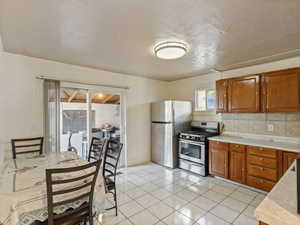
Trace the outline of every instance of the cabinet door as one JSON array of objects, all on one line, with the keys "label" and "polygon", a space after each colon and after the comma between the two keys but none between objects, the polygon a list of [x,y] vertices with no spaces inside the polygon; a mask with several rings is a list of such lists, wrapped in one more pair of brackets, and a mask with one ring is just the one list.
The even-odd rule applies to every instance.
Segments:
[{"label": "cabinet door", "polygon": [[285,173],[297,158],[300,155],[297,153],[287,152],[283,152],[283,173]]},{"label": "cabinet door", "polygon": [[214,175],[225,178],[228,178],[228,162],[229,164],[228,157],[228,149],[221,148],[217,148],[213,145],[210,145],[209,153],[210,171],[211,174]]},{"label": "cabinet door", "polygon": [[230,165],[230,179],[236,182],[238,182],[244,184],[246,183],[246,172],[245,174],[246,166],[246,156],[245,152],[236,151],[232,151],[230,148],[230,159],[229,157]]},{"label": "cabinet door", "polygon": [[254,75],[252,76],[248,76],[230,79],[229,81],[228,92],[228,100],[229,106],[228,111],[234,113],[255,113],[260,112],[260,76],[258,75]]},{"label": "cabinet door", "polygon": [[260,225],[269,225],[265,223],[260,221],[259,224]]},{"label": "cabinet door", "polygon": [[218,113],[227,112],[227,80],[218,80],[216,83],[216,110]]},{"label": "cabinet door", "polygon": [[288,70],[278,71],[264,74],[262,78],[263,80],[263,92],[264,112],[300,112],[300,69],[290,69]]}]

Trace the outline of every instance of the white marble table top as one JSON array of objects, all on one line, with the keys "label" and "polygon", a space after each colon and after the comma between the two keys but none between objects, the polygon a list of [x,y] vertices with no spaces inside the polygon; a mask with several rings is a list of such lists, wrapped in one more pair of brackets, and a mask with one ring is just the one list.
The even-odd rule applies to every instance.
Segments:
[{"label": "white marble table top", "polygon": [[[25,225],[30,224],[34,220],[43,220],[47,211],[47,202],[45,170],[52,168],[64,168],[78,166],[86,164],[88,162],[72,152],[64,152],[62,153],[51,153],[35,157],[19,158],[15,160],[11,159],[6,162],[0,169],[0,224],[7,225]],[[95,188],[95,197],[94,201],[98,204],[96,208],[103,210],[105,202],[105,193],[103,181],[101,174],[99,174]],[[74,207],[78,205],[70,205],[56,210],[65,211],[69,207]],[[88,173],[88,171],[82,171],[82,173]],[[62,176],[71,176],[62,174]]]}]

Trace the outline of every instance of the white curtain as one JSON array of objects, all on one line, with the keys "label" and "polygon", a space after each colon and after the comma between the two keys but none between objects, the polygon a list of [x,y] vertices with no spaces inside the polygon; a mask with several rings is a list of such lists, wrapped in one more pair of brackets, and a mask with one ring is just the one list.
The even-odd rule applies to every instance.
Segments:
[{"label": "white curtain", "polygon": [[44,125],[45,147],[45,152],[56,152],[60,151],[60,81],[53,80],[49,80],[45,79],[44,82]]}]

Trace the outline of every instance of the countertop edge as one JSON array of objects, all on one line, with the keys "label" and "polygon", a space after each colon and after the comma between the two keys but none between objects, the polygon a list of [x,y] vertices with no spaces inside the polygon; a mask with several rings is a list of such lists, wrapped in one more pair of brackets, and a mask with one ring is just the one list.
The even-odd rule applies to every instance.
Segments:
[{"label": "countertop edge", "polygon": [[[272,142],[271,140],[269,144],[259,143],[255,143],[255,141],[258,141],[259,142],[263,140],[255,139],[249,139],[237,137],[218,136],[213,136],[215,137],[209,137],[208,140],[217,141],[221,142],[237,144],[248,145],[252,146],[261,147],[270,148],[278,150],[282,150],[291,152],[300,153],[300,148],[296,147],[298,144],[287,142],[286,143],[282,142]],[[289,145],[295,145],[295,148],[280,146],[284,144]],[[233,138],[234,140],[231,139]]]}]

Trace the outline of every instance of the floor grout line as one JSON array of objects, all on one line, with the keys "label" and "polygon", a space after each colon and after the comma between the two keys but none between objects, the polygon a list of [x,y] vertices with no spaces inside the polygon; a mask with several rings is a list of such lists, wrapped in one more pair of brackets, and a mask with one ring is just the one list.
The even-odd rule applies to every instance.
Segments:
[{"label": "floor grout line", "polygon": [[[219,185],[224,188],[231,189],[221,184],[227,181],[219,181],[215,183],[211,186],[203,193],[199,194],[188,189],[190,187],[197,184],[200,184],[210,179],[199,177],[198,181],[195,182],[196,178],[192,181],[193,178],[188,176],[195,176],[194,174],[184,171],[184,173],[180,174],[182,171],[177,170],[169,173],[165,173],[161,176],[157,176],[155,179],[147,180],[137,185],[133,182],[126,178],[126,175],[129,174],[127,177],[138,177],[142,178],[147,173],[154,177],[157,172],[144,172],[144,175],[140,177],[133,170],[125,174],[125,177],[122,177],[124,186],[126,186],[125,182],[126,183],[130,183],[134,186],[128,189],[119,191],[127,196],[131,200],[119,206],[119,208],[124,205],[133,201],[143,209],[134,214],[129,217],[122,213],[125,219],[123,220],[129,220],[133,224],[130,218],[146,210],[154,217],[158,219],[157,223],[161,222],[164,223],[163,220],[176,212],[192,220],[194,224],[198,224],[197,222],[201,217],[197,220],[191,218],[181,213],[180,211],[185,205],[191,204],[202,210],[205,210],[200,207],[192,203],[194,200],[201,196],[212,201],[216,202],[217,204],[209,210],[205,211],[204,216],[209,213],[210,213],[223,221],[227,223],[224,219],[212,213],[211,211],[218,206],[222,206],[239,213],[232,223],[228,224],[233,224],[246,210],[251,204],[255,199],[258,195],[257,193],[250,202],[246,203],[246,207],[240,212],[224,205],[221,204],[229,197],[235,192],[241,187],[246,188],[239,185],[235,184],[236,188],[234,188],[232,192],[228,194],[224,194],[226,197],[219,202],[208,198],[204,195],[209,191],[213,191],[217,193],[221,194],[223,194],[212,189],[217,185]],[[160,202],[166,205],[172,209],[172,213],[167,216],[160,219],[153,214],[149,209],[151,207],[156,204],[160,203]],[[165,202],[166,199],[172,197],[176,197],[187,202],[177,209],[172,207]],[[153,204],[146,207],[140,204],[137,200],[148,194],[154,198],[158,200],[158,202]],[[135,188],[139,188],[146,193],[135,198],[132,198],[126,193]],[[196,194],[194,198],[187,200],[177,195],[180,191],[181,192],[186,190]],[[167,191],[170,195],[165,197],[161,199],[153,195],[153,193],[159,190]],[[168,186],[170,185],[178,185],[183,186],[183,189],[176,191],[171,192],[164,187]],[[141,186],[153,183],[159,188],[150,191],[142,189]],[[153,181],[161,180],[165,179],[172,181],[170,184],[168,183],[162,185],[158,185]],[[185,181],[191,183],[187,185],[180,184]],[[156,167],[161,169],[162,167]],[[246,195],[246,193],[240,192]],[[238,199],[232,198],[238,201]],[[122,224],[122,221],[118,222]],[[250,190],[254,192],[256,191]]]}]

